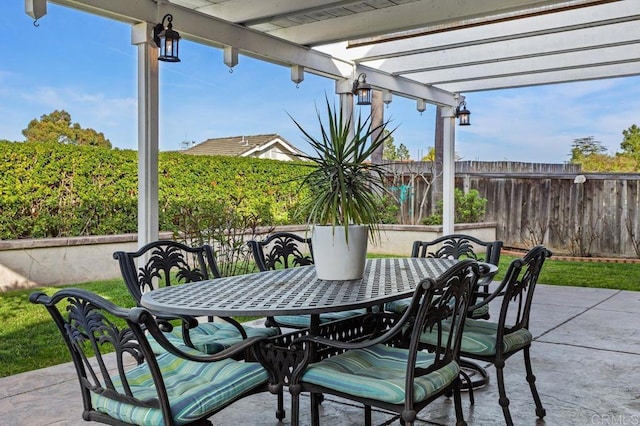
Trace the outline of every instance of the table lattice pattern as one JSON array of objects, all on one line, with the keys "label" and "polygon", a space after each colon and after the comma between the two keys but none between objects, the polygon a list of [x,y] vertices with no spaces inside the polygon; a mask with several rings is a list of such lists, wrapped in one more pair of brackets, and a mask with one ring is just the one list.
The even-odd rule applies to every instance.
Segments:
[{"label": "table lattice pattern", "polygon": [[260,315],[315,314],[369,306],[409,296],[421,279],[437,277],[454,264],[456,260],[421,258],[368,259],[362,280],[340,281],[318,280],[314,266],[309,266],[230,277],[163,288],[143,295],[142,305],[155,310],[190,315],[211,315],[214,311],[217,316]]}]

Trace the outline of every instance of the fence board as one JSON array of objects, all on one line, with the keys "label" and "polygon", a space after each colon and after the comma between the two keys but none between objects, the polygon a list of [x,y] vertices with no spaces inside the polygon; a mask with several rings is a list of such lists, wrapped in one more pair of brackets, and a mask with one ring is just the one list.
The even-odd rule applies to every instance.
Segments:
[{"label": "fence board", "polygon": [[[456,167],[456,187],[462,189],[476,188],[487,201],[485,220],[497,223],[497,238],[503,240],[507,246],[526,247],[541,243],[559,251],[579,255],[640,257],[637,252],[640,238],[640,176],[636,174],[608,174],[580,173],[578,165],[535,165],[524,163],[457,162]],[[425,185],[417,185],[413,188],[415,200],[421,199]],[[395,173],[401,174],[406,165],[386,165],[395,168]],[[587,179],[582,183],[576,183],[575,176],[583,176]],[[424,174],[428,175],[430,163],[424,162]],[[413,175],[418,169],[414,163],[411,167]],[[428,215],[429,209],[422,214]]]}]

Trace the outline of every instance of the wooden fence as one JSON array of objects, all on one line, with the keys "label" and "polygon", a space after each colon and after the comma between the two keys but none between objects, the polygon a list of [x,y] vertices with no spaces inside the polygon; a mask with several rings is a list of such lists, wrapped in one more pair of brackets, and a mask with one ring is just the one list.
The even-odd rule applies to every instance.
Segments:
[{"label": "wooden fence", "polygon": [[[485,221],[497,222],[496,235],[508,246],[527,248],[540,243],[558,251],[580,256],[640,257],[640,176],[636,174],[609,174],[581,173],[578,165],[547,165],[504,162],[500,163],[458,162],[456,166],[456,187],[464,190],[477,189],[481,196],[488,199]],[[424,163],[422,173],[413,164],[411,170],[401,174],[402,164],[394,172],[396,182],[401,175],[404,186],[411,187],[413,199],[423,199],[425,185],[418,183],[426,178],[432,179],[430,163]],[[418,182],[413,187],[411,181]],[[428,212],[421,212],[424,217]]]}]

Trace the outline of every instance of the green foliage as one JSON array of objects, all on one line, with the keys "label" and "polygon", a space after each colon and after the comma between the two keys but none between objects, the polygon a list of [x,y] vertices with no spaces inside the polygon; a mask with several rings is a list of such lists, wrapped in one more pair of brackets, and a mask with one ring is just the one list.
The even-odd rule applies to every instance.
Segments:
[{"label": "green foliage", "polygon": [[379,198],[377,202],[378,204],[378,208],[381,212],[381,223],[386,224],[398,224],[398,216],[400,209],[397,202],[393,197],[388,195],[383,195],[385,196]]},{"label": "green foliage", "polygon": [[[307,199],[309,208],[309,223],[325,225],[344,226],[346,231],[349,224],[369,224],[373,230],[381,221],[381,212],[377,209],[378,193],[384,193],[383,178],[383,170],[379,165],[367,162],[373,152],[385,143],[394,131],[385,132],[388,121],[376,127],[371,124],[371,114],[364,120],[359,116],[353,126],[353,134],[351,117],[344,117],[342,111],[329,103],[326,98],[326,116],[325,121],[317,112],[320,137],[315,136],[300,125],[296,120],[292,119],[310,145],[315,154],[303,157],[309,161],[309,170],[302,182],[312,188]],[[380,136],[368,142],[372,135],[378,132]]]},{"label": "green foliage", "polygon": [[97,131],[91,128],[84,129],[77,123],[72,123],[70,114],[63,110],[56,110],[49,114],[42,115],[40,119],[33,119],[22,132],[26,139],[25,142],[51,143],[56,142],[66,144],[85,146],[96,146],[110,148],[111,144],[109,140],[104,137],[103,133]]},{"label": "green foliage", "polygon": [[394,139],[389,130],[385,129],[383,132],[383,136],[386,137],[384,144],[382,160],[393,161],[403,161],[410,160],[410,154],[408,149],[405,145],[401,143],[398,147],[395,146]]},{"label": "green foliage", "polygon": [[398,159],[402,161],[406,161],[410,159],[410,154],[408,149],[405,145],[401,143],[397,149],[397,153]]},{"label": "green foliage", "polygon": [[436,154],[435,147],[431,146],[433,147],[429,147],[429,149],[427,153],[421,160],[422,161],[432,161],[432,162],[436,160]]},{"label": "green foliage", "polygon": [[595,141],[593,135],[588,137],[574,139],[572,145],[570,162],[575,163],[581,163],[585,157],[596,154],[601,154],[607,151],[600,141]]},{"label": "green foliage", "polygon": [[[6,160],[0,164],[0,239],[36,238],[116,234],[137,232],[137,155],[135,151],[65,145],[54,142],[33,144],[21,143],[0,143],[0,156]],[[233,212],[241,217],[256,217],[259,223],[274,225],[302,223],[300,200],[308,194],[308,189],[299,185],[299,179],[308,171],[303,165],[272,160],[225,157],[190,156],[174,152],[159,154],[159,187],[160,231],[179,231],[184,221],[185,212],[206,211],[208,216],[216,212],[233,207]]]},{"label": "green foliage", "polygon": [[602,154],[592,154],[583,158],[580,162],[583,171],[588,172],[601,172],[605,173],[609,172],[626,173],[637,171],[639,170],[638,166],[639,164],[637,160],[631,156],[619,153],[613,156]]},{"label": "green foliage", "polygon": [[136,153],[132,151],[113,151],[105,148],[72,146],[55,143],[26,144],[20,143],[0,143],[0,156],[6,160],[0,164],[0,239],[6,239],[54,237],[136,232],[137,190],[137,178]]},{"label": "green foliage", "polygon": [[640,128],[634,124],[626,130],[623,130],[623,140],[621,144],[621,148],[625,154],[629,155],[636,159],[637,161],[640,160]]},{"label": "green foliage", "polygon": [[[486,198],[482,198],[476,189],[469,190],[466,194],[461,190],[456,187],[454,196],[455,198],[455,223],[475,223],[480,222],[486,211],[486,204],[488,200]],[[443,218],[443,202],[439,200],[436,209],[436,213],[427,217],[423,220],[423,224],[428,225],[441,225]]]},{"label": "green foliage", "polygon": [[[383,160],[394,161],[398,160],[398,156],[397,149],[394,142],[394,138],[392,136],[388,136],[384,143],[383,152],[382,156]],[[384,131],[388,134],[388,129]]]},{"label": "green foliage", "polygon": [[640,128],[633,124],[629,129],[623,131],[624,139],[621,145],[623,152],[612,155],[605,154],[606,150],[600,141],[595,141],[593,137],[589,137],[574,139],[571,152],[571,157],[570,162],[581,165],[583,171],[588,172],[616,172],[625,173],[634,172],[640,170]]}]

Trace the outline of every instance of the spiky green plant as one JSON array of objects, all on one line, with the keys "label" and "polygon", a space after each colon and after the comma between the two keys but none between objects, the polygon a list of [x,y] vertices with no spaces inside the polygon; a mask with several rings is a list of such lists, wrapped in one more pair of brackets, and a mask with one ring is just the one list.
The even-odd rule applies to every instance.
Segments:
[{"label": "spiky green plant", "polygon": [[371,231],[370,236],[375,240],[379,234],[382,212],[379,208],[379,199],[386,190],[383,183],[383,169],[380,165],[371,163],[368,159],[392,134],[395,129],[385,132],[389,120],[373,127],[370,113],[364,120],[359,114],[354,126],[351,115],[345,116],[341,110],[330,104],[325,97],[327,115],[324,120],[317,108],[320,136],[314,136],[311,132],[304,129],[294,118],[290,116],[316,154],[303,156],[310,163],[311,170],[303,179],[302,185],[309,185],[311,196],[309,208],[308,222],[312,224],[343,226],[348,240],[348,226],[352,224],[368,225]]}]

